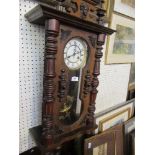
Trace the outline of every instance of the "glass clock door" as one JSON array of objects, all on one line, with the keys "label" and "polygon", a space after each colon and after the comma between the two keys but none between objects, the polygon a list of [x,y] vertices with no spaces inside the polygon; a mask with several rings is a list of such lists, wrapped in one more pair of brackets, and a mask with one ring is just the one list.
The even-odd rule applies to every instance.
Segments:
[{"label": "glass clock door", "polygon": [[80,115],[82,111],[82,104],[80,98],[80,92],[81,80],[82,70],[86,63],[88,53],[87,52],[87,45],[85,41],[79,38],[73,38],[67,43],[64,49],[64,61],[66,65],[69,69],[68,75],[67,92],[66,102],[63,104],[60,110],[59,120],[65,124],[67,125],[72,124],[79,119]]}]

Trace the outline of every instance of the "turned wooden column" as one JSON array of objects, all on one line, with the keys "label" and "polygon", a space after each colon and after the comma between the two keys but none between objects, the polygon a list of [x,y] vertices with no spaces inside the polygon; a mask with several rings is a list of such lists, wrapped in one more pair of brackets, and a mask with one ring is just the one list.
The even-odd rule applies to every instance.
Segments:
[{"label": "turned wooden column", "polygon": [[[100,75],[100,62],[103,55],[102,51],[103,47],[102,48],[103,44],[104,46],[105,40],[106,35],[104,34],[99,34],[97,40],[97,44],[95,56],[95,63],[93,71],[93,76],[91,86],[92,87],[91,90],[90,98],[90,102],[88,110],[88,112],[87,125],[94,126],[92,125],[96,125],[94,117],[95,107],[96,102],[95,104],[95,102],[98,91],[97,88],[99,84],[98,75]],[[90,134],[92,133],[87,133]]]},{"label": "turned wooden column", "polygon": [[44,89],[43,94],[43,104],[42,121],[43,127],[42,138],[43,144],[51,144],[53,141],[53,129],[54,127],[52,115],[53,115],[53,105],[55,101],[55,83],[56,85],[55,80],[56,75],[55,68],[55,57],[57,53],[57,39],[59,32],[59,21],[55,19],[50,19],[45,21],[45,50],[44,69],[44,74],[43,85]]}]

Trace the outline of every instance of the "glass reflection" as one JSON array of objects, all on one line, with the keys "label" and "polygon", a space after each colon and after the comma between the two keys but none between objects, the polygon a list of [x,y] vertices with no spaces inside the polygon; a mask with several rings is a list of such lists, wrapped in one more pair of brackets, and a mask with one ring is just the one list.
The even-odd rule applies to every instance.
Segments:
[{"label": "glass reflection", "polygon": [[59,120],[60,118],[61,122],[67,125],[71,124],[78,120],[80,116],[81,112],[81,100],[79,98],[80,91],[81,77],[81,73],[82,69],[78,69],[80,70],[74,70],[69,72],[68,82],[68,86],[67,90],[68,90],[67,96],[66,103],[63,104],[61,108],[60,113]]}]

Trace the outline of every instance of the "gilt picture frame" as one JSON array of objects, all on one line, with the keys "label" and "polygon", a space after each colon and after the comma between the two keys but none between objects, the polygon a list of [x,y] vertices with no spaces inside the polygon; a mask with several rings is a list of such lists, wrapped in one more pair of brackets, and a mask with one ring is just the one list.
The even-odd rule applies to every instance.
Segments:
[{"label": "gilt picture frame", "polygon": [[105,22],[110,23],[112,16],[112,15],[114,8],[114,1],[116,0],[104,0],[103,7],[104,11],[105,9],[105,14],[104,18]]},{"label": "gilt picture frame", "polygon": [[113,13],[112,18],[112,23],[111,21],[110,27],[116,30],[116,31],[117,32],[112,35],[107,37],[106,51],[105,54],[105,63],[108,64],[112,64],[131,63],[135,61],[135,25],[135,21],[129,18]]},{"label": "gilt picture frame", "polygon": [[114,11],[119,13],[123,14],[132,18],[135,18],[135,0],[115,0],[114,9]]},{"label": "gilt picture frame", "polygon": [[103,132],[110,128],[114,126],[122,123],[128,120],[129,120],[130,116],[131,110],[130,108],[127,108],[119,112],[108,117],[106,117],[103,119],[99,121],[99,129],[98,127],[99,132]]},{"label": "gilt picture frame", "polygon": [[[132,118],[135,112],[135,99],[130,99],[132,100],[129,100],[125,102],[123,102],[117,105],[116,106],[103,111],[97,114],[96,113],[95,119],[96,117],[96,123],[99,127],[100,122],[107,119],[107,118],[111,118],[116,115],[117,115],[122,112],[126,110],[126,109],[130,109],[129,119]],[[99,132],[99,128],[98,127],[95,131],[95,133],[98,133]],[[123,122],[119,120],[118,120],[117,122]],[[127,119],[124,119],[125,122]],[[113,123],[116,124],[118,123]]]}]

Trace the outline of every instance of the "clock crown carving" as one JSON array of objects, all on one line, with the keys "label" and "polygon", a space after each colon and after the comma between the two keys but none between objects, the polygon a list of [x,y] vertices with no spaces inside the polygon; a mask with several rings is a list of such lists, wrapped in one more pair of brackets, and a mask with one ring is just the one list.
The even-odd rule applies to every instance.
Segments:
[{"label": "clock crown carving", "polygon": [[41,3],[31,10],[24,16],[33,24],[45,25],[45,54],[44,67],[43,90],[42,119],[42,125],[30,129],[31,132],[38,145],[44,153],[50,151],[59,147],[60,148],[63,143],[74,139],[82,135],[91,136],[97,127],[94,117],[96,98],[98,92],[97,88],[99,84],[98,76],[100,73],[100,60],[103,55],[102,52],[102,46],[104,45],[106,36],[111,34],[116,31],[103,26],[104,22],[102,18],[104,15],[104,11],[100,6],[102,1],[96,0],[55,0]]},{"label": "clock crown carving", "polygon": [[90,22],[104,24],[104,20],[103,19],[105,15],[105,10],[103,9],[104,1],[102,0],[40,0],[41,2],[39,3],[44,4],[46,4],[53,7],[55,9],[70,15],[81,18],[82,19]]}]

